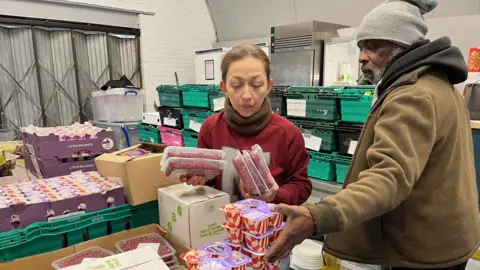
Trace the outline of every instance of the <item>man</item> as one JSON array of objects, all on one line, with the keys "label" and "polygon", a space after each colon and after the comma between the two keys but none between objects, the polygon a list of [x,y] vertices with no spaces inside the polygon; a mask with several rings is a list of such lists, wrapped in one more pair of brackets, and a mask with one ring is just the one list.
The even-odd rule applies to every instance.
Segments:
[{"label": "man", "polygon": [[424,39],[428,29],[422,15],[436,8],[437,2],[433,0],[389,0],[380,5],[365,17],[358,30],[357,37],[363,74],[376,84],[376,100],[367,119],[342,191],[335,195],[327,197],[316,205],[307,208],[280,205],[275,208],[287,215],[287,227],[264,258],[272,262],[288,255],[293,247],[308,237],[327,234],[324,248],[325,252],[344,260],[386,266],[395,269],[464,269],[467,261],[479,246],[480,227],[471,133],[468,112],[462,97],[453,85],[464,81],[467,77],[467,70],[463,57],[458,48],[452,46],[449,38],[444,38],[431,42]]}]

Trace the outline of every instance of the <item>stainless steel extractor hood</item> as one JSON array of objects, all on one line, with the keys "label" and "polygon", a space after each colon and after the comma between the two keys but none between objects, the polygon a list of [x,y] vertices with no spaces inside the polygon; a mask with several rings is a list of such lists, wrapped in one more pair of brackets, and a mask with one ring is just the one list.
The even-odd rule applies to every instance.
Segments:
[{"label": "stainless steel extractor hood", "polygon": [[271,57],[272,77],[278,85],[307,86],[318,86],[323,84],[322,75],[324,47],[324,42],[338,36],[337,30],[343,28],[347,28],[348,26],[327,23],[315,21],[300,23],[282,26],[276,26],[271,28]]}]

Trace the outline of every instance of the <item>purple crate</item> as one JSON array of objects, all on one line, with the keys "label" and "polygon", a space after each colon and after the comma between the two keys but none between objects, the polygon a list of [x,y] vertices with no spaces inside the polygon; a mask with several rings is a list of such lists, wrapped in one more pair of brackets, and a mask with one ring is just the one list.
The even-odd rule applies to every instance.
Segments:
[{"label": "purple crate", "polygon": [[91,139],[79,140],[60,141],[59,136],[57,135],[51,134],[47,136],[40,136],[33,134],[24,133],[24,141],[26,141],[25,146],[28,152],[44,160],[58,158],[71,158],[75,153],[84,152],[88,152],[93,156],[115,151],[114,132],[112,131],[106,131],[104,130],[97,133],[96,138]]},{"label": "purple crate", "polygon": [[8,208],[0,209],[0,233],[14,229],[21,229],[36,222],[45,222],[51,217],[56,217],[81,211],[89,212],[96,211],[124,204],[126,203],[123,187],[106,192],[107,193],[103,194],[98,193],[85,196],[72,198],[53,202],[39,203],[28,205],[23,204],[13,205]]},{"label": "purple crate", "polygon": [[44,160],[29,154],[30,164],[28,169],[36,176],[40,178],[49,178],[59,176],[68,175],[73,172],[77,171],[81,171],[85,172],[90,171],[95,171],[96,168],[93,157],[90,157],[90,159],[84,160],[81,157],[77,160],[68,159],[67,163],[59,159]]}]

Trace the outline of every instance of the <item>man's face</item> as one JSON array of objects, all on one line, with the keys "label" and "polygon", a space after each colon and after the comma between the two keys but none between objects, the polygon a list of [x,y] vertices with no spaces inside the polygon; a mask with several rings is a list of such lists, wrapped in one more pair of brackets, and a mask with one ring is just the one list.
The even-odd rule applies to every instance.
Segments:
[{"label": "man's face", "polygon": [[377,85],[379,83],[385,71],[387,65],[392,59],[396,55],[401,52],[402,48],[399,46],[391,42],[382,40],[366,40],[359,42],[358,47],[359,45],[360,53],[359,61],[361,64],[361,69],[364,76]]}]

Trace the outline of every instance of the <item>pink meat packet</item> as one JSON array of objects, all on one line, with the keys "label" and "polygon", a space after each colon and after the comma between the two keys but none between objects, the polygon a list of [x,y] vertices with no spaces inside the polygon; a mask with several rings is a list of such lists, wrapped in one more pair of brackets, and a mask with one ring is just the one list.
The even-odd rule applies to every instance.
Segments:
[{"label": "pink meat packet", "polygon": [[253,162],[251,157],[247,150],[243,150],[242,153],[243,158],[247,166],[248,170],[251,174],[255,184],[257,187],[260,194],[262,194],[268,191],[269,189],[267,185],[263,179],[262,178],[258,170]]},{"label": "pink meat packet", "polygon": [[267,185],[269,189],[272,188],[273,184],[272,182],[273,180],[271,173],[264,155],[263,149],[257,144],[253,146],[252,145],[252,149],[250,153],[251,158],[254,164],[258,170],[261,178]]},{"label": "pink meat packet", "polygon": [[233,158],[232,157],[232,162],[235,168],[239,174],[242,182],[246,190],[249,194],[257,195],[261,193],[260,192],[254,181],[253,177],[248,168],[242,155],[238,150],[237,152]]}]

